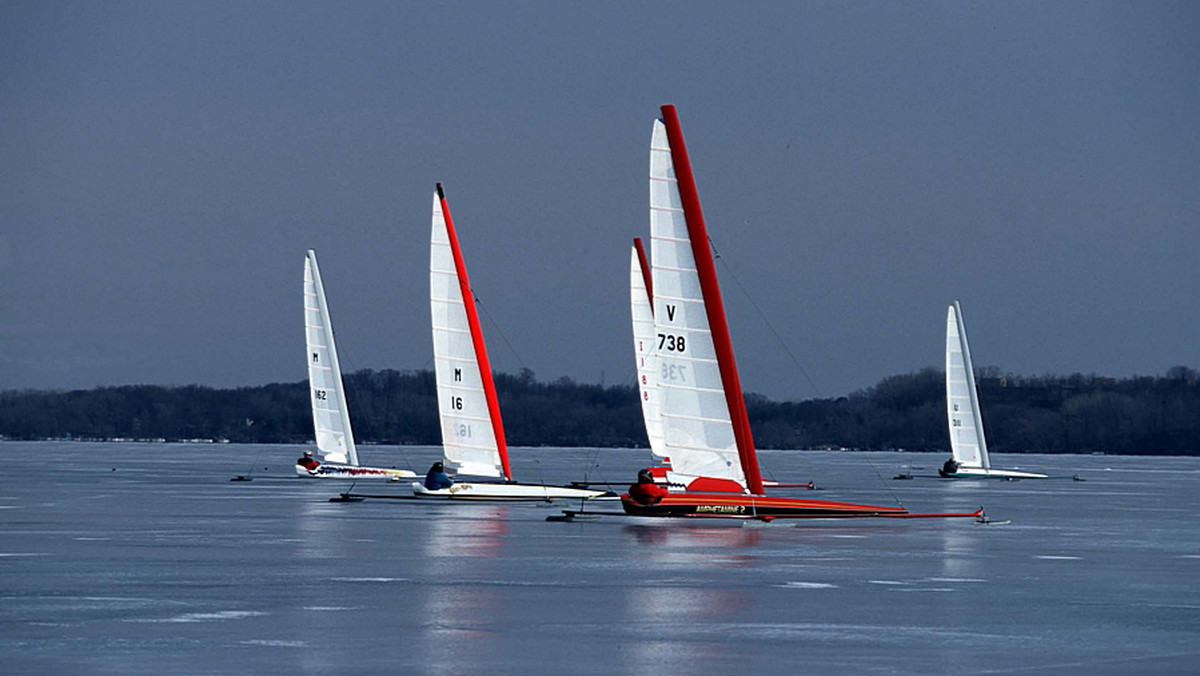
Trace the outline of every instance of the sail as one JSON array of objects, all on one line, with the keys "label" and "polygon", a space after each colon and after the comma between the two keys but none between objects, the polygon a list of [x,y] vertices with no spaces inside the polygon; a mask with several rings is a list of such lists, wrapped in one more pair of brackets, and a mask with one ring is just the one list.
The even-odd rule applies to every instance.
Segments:
[{"label": "sail", "polygon": [[969,349],[959,304],[956,300],[948,309],[946,337],[946,401],[953,458],[962,468],[990,468],[977,391]]},{"label": "sail", "polygon": [[653,129],[650,157],[650,203],[652,276],[655,341],[653,347],[657,352],[664,449],[671,459],[673,472],[679,475],[733,480],[745,488],[746,480],[739,457],[737,442],[708,317],[665,125],[662,120],[656,120]]},{"label": "sail", "polygon": [[644,256],[638,239],[631,251],[631,313],[639,392],[641,400],[644,421],[652,453],[657,457],[665,460],[669,457],[664,448],[663,431],[660,410],[660,402],[658,362],[654,348],[656,340],[650,290],[646,287],[650,271],[644,267]]},{"label": "sail", "polygon": [[311,404],[316,442],[323,459],[328,462],[354,465],[358,464],[338,358],[323,285],[314,251],[308,249],[305,262],[304,295],[307,357]]},{"label": "sail", "polygon": [[436,380],[445,462],[459,474],[508,478],[507,453],[492,380],[472,295],[451,219],[439,184],[433,200],[430,264],[430,297]]}]

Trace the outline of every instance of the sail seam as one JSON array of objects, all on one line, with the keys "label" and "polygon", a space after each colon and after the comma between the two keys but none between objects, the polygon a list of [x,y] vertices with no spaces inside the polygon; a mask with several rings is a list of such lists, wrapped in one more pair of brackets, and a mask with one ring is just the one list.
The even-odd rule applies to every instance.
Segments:
[{"label": "sail seam", "polygon": [[455,414],[453,415],[447,415],[447,422],[453,423],[458,420],[474,421],[481,422],[490,422],[490,418],[487,417]]}]

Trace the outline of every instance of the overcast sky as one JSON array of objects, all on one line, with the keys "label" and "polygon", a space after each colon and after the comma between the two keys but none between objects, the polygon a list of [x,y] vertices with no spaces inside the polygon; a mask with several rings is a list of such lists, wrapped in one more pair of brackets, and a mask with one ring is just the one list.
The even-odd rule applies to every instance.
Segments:
[{"label": "overcast sky", "polygon": [[627,264],[632,237],[648,237],[648,143],[661,103],[677,104],[712,239],[744,388],[779,399],[844,395],[891,375],[942,364],[946,305],[960,298],[976,364],[1018,373],[1162,374],[1173,365],[1200,366],[1200,2],[967,2],[590,3],[15,2],[0,3],[0,389],[85,387],[139,383],[239,386],[305,378],[301,284],[305,249],[318,251],[344,368],[432,369],[428,300],[430,206],[434,182],[443,181],[481,309],[493,367],[506,372],[528,367],[540,378],[633,383]]}]

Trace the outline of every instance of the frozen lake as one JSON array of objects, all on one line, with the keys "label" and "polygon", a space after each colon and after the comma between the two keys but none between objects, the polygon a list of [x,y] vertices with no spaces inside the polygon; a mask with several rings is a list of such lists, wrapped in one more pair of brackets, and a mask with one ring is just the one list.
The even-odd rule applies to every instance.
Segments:
[{"label": "frozen lake", "polygon": [[[996,466],[1081,476],[1088,480],[998,482],[892,481],[902,471],[932,474],[944,457],[909,453],[761,452],[765,474],[784,480],[814,480],[824,489],[804,496],[888,505],[899,501],[912,511],[967,511],[983,505],[991,518],[1008,525],[978,525],[970,520],[780,521],[767,525],[726,521],[650,520],[608,516],[591,522],[547,523],[563,504],[449,504],[409,501],[327,502],[344,483],[296,479],[291,468],[299,447],[6,442],[0,450],[8,475],[0,500],[0,652],[5,673],[172,674],[240,673],[760,674],[1104,674],[1200,672],[1200,458],[995,455]],[[628,483],[650,457],[645,450],[514,449],[513,472],[523,481],[613,480]],[[436,448],[363,447],[364,463],[426,470],[439,453]],[[358,491],[399,490],[397,486],[359,484]],[[254,465],[254,482],[230,483]]]}]

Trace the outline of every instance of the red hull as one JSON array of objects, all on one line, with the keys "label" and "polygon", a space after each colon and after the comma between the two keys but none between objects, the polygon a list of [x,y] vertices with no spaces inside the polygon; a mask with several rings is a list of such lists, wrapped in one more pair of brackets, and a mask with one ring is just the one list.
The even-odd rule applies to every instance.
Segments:
[{"label": "red hull", "polygon": [[757,518],[764,519],[787,518],[963,518],[980,516],[983,510],[967,513],[911,513],[901,507],[888,507],[828,501],[741,494],[692,493],[667,495],[658,502],[650,505],[644,505],[635,501],[627,494],[620,496],[625,514],[637,516],[664,517],[721,518]]}]

